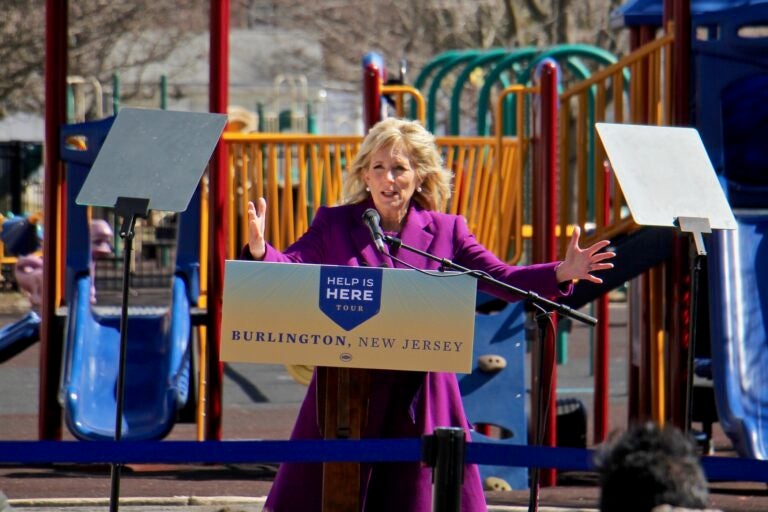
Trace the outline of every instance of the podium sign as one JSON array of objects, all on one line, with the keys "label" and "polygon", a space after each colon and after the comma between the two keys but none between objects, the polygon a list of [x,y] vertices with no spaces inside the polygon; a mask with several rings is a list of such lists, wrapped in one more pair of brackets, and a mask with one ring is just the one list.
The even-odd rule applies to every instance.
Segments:
[{"label": "podium sign", "polygon": [[236,261],[226,261],[221,341],[221,359],[225,361],[292,364],[353,368],[456,372],[471,373],[475,313],[476,279],[465,275],[452,273],[438,273],[437,277],[411,270],[381,268]]}]

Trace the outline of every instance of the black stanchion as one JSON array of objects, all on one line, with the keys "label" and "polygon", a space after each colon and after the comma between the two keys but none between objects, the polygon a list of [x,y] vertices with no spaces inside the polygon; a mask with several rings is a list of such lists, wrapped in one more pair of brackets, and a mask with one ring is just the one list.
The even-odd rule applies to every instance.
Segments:
[{"label": "black stanchion", "polygon": [[433,483],[432,512],[461,512],[461,487],[464,476],[464,460],[466,440],[464,429],[456,427],[435,428],[434,434],[423,437],[422,452],[422,460],[433,469]]},{"label": "black stanchion", "polygon": [[[547,328],[553,322],[551,314],[536,304],[532,304],[538,329],[537,333],[538,353],[538,380],[537,391],[533,441],[534,446],[543,446],[544,436],[548,419],[550,399],[552,391],[551,386],[543,386],[543,376],[554,369],[554,346],[547,346]],[[541,469],[538,465],[532,465],[530,469],[529,502],[528,512],[538,512]],[[546,365],[548,353],[552,355],[550,367]]]}]

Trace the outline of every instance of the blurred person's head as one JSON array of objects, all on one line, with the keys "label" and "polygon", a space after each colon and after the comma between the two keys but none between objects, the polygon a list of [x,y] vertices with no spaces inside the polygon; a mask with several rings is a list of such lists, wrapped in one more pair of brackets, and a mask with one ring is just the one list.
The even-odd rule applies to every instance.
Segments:
[{"label": "blurred person's head", "polygon": [[673,426],[661,427],[654,423],[648,422],[633,427],[608,442],[596,453],[595,464],[599,473],[601,490],[600,512],[651,512],[657,505],[667,505],[692,509],[705,509],[708,501],[708,486],[697,455],[695,442]]}]

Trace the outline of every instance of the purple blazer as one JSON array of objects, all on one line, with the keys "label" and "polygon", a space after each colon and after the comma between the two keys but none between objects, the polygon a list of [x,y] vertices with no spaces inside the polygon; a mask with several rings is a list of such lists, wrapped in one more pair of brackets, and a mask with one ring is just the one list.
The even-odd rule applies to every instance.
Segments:
[{"label": "purple blazer", "polygon": [[[456,377],[454,373],[371,370],[368,421],[363,432],[363,438],[413,438],[432,431],[441,425],[471,429],[465,415]],[[403,243],[474,270],[483,270],[497,279],[523,289],[530,289],[543,296],[559,296],[570,291],[570,286],[561,286],[556,282],[555,269],[557,262],[527,266],[508,266],[476,241],[462,217],[427,210],[412,201],[400,237]],[[362,266],[393,266],[390,259],[376,250],[369,230],[362,221],[363,212],[374,205],[370,200],[359,204],[320,208],[307,232],[283,253],[268,245],[263,261]],[[365,511],[394,510],[401,512],[429,512],[431,508],[431,469],[415,463],[364,464],[361,468],[361,500]],[[280,466],[265,505],[265,512],[321,511],[322,464],[285,463]],[[322,439],[317,419],[316,382],[313,375],[290,439]],[[462,512],[486,511],[482,484],[477,466],[467,465],[462,490]],[[403,248],[392,252],[394,256],[418,268],[436,270],[440,264]],[[479,289],[510,301],[518,298],[480,281]],[[247,246],[243,250],[243,259],[251,259]]]},{"label": "purple blazer", "polygon": [[[463,217],[424,209],[412,201],[402,231],[398,236],[407,245],[442,258],[447,258],[460,265],[475,270],[484,270],[496,279],[525,290],[532,290],[542,296],[555,297],[569,293],[570,286],[562,287],[557,283],[554,270],[559,262],[522,266],[509,266],[480,244],[469,230]],[[374,205],[370,200],[361,203],[336,207],[321,207],[307,232],[282,253],[268,245],[264,261],[325,264],[355,266],[393,266],[391,260],[379,252],[373,244],[370,232],[362,221],[363,212]],[[416,268],[434,270],[439,269],[439,264],[428,258],[400,248],[391,253]],[[513,295],[480,280],[477,287],[482,291],[510,301],[519,300]],[[243,255],[250,260],[250,255],[246,248]],[[395,267],[403,267],[396,262]]]}]

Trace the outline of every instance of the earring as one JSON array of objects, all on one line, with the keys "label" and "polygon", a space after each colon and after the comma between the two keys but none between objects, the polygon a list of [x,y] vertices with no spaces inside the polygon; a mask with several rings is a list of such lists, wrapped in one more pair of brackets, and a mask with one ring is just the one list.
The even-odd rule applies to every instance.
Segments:
[{"label": "earring", "polygon": [[423,192],[422,191],[422,187],[420,186],[418,186],[416,190],[419,193]]},{"label": "earring", "polygon": [[365,189],[366,192],[370,192],[370,187],[366,186]]}]

